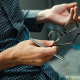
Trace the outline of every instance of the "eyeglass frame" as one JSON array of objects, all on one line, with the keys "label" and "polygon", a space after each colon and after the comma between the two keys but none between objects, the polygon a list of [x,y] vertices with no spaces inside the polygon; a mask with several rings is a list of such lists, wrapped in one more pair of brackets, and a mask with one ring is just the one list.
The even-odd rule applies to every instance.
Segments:
[{"label": "eyeglass frame", "polygon": [[[64,35],[72,32],[78,28],[80,27],[76,21],[74,19],[70,19],[64,23],[63,28],[63,33],[62,33],[58,30],[53,30],[49,32],[48,36],[48,40],[51,40],[49,38],[50,34],[54,31],[58,31],[60,35],[60,37],[54,42],[57,43],[55,42],[59,41],[60,38]],[[71,20],[74,20],[74,21],[77,26],[75,28],[68,32],[66,32],[66,29],[65,24],[69,21]],[[64,46],[73,44],[74,42],[80,34],[80,33],[77,33],[77,34],[73,41],[68,43],[60,44],[53,44],[52,46]]]}]

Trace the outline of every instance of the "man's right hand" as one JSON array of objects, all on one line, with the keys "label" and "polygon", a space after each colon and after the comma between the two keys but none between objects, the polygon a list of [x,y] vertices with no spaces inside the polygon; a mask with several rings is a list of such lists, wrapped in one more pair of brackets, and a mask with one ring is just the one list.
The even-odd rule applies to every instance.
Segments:
[{"label": "man's right hand", "polygon": [[55,54],[57,53],[57,47],[53,46],[54,47],[49,47],[54,44],[54,41],[48,41],[36,40],[39,42],[45,46],[46,46],[46,48],[37,46],[37,45],[30,40],[25,40],[27,41],[23,41],[19,43],[15,46],[7,49],[1,52],[0,55],[0,71],[1,71],[7,68],[15,66],[20,64],[24,65],[28,65],[29,67],[29,65],[34,66],[40,66],[52,58],[54,55]]},{"label": "man's right hand", "polygon": [[13,56],[15,60],[16,60],[18,64],[29,65],[36,66],[40,66],[49,60],[53,57],[53,55],[57,53],[57,47],[53,46],[54,47],[49,47],[54,44],[54,41],[47,41],[43,40],[45,41],[41,40],[37,40],[37,41],[47,47],[47,48],[37,46],[37,45],[30,40],[25,40],[27,41],[23,41],[16,45],[15,48],[15,52]]}]

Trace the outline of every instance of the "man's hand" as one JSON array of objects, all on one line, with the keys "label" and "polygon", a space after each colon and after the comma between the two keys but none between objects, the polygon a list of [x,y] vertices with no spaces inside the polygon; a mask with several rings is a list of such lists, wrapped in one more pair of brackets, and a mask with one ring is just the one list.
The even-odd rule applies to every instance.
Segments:
[{"label": "man's hand", "polygon": [[16,60],[18,64],[28,65],[39,66],[43,64],[52,58],[54,55],[55,54],[57,53],[57,47],[53,46],[54,47],[50,47],[53,43],[54,45],[54,41],[48,41],[36,40],[45,46],[47,46],[47,48],[40,47],[38,46],[30,40],[26,40],[26,41],[21,42],[17,45],[15,47],[15,51],[14,55],[13,55],[15,60]]},{"label": "man's hand", "polygon": [[[80,22],[80,17],[77,15],[79,14],[78,11],[77,3],[75,2],[73,3],[68,4],[64,4],[56,5],[54,6],[50,9],[43,10],[39,12],[36,19],[38,24],[41,23],[48,22],[53,23],[58,25],[63,26],[63,25],[66,21],[70,19],[74,19],[78,22]],[[70,9],[70,13],[69,14],[68,9]]]},{"label": "man's hand", "polygon": [[26,65],[30,66],[28,65],[35,66],[40,66],[52,58],[54,55],[55,54],[57,53],[57,47],[53,46],[54,47],[50,47],[54,44],[54,41],[48,41],[36,40],[48,48],[38,47],[40,46],[38,46],[30,40],[25,40],[27,41],[23,41],[19,43],[15,46],[7,49],[1,52],[0,55],[0,71],[1,71],[7,68],[15,66],[21,64]]},{"label": "man's hand", "polygon": [[[68,4],[65,4],[57,5],[51,8],[51,12],[48,17],[49,17],[49,21],[58,25],[64,26],[63,25],[64,23],[70,19],[76,19],[74,20],[78,21],[78,12],[77,3],[72,3]],[[70,9],[70,13],[69,14],[68,9]],[[52,17],[53,16],[55,17]]]}]

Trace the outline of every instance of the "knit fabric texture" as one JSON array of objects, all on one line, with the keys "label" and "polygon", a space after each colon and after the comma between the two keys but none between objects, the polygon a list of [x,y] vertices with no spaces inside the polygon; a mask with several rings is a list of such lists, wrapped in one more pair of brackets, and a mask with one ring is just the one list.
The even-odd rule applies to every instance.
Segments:
[{"label": "knit fabric texture", "polygon": [[[41,31],[44,24],[37,25],[36,20],[36,16],[39,11],[40,10],[21,10],[19,3],[19,1],[17,0],[0,0],[0,52],[4,51],[4,50],[16,45],[20,42],[26,40],[28,40],[30,38],[30,34],[29,31],[34,31],[38,32]],[[46,63],[41,66],[29,66],[21,65],[17,65],[13,67],[8,68],[0,72],[0,79],[3,80],[67,80],[64,76],[58,73],[53,69],[52,68],[48,63]]]}]

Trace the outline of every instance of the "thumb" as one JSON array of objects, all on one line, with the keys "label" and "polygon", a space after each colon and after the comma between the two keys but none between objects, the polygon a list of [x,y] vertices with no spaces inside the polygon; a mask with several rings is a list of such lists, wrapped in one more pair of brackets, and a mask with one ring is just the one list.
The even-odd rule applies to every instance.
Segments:
[{"label": "thumb", "polygon": [[35,40],[47,47],[49,47],[53,45],[54,43],[54,41],[42,40]]}]

